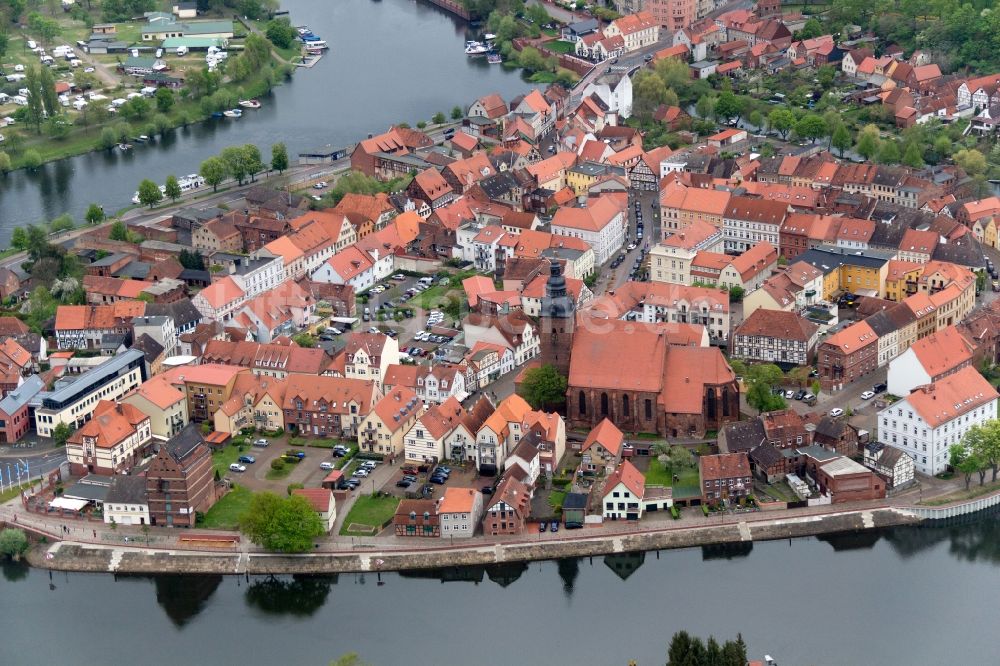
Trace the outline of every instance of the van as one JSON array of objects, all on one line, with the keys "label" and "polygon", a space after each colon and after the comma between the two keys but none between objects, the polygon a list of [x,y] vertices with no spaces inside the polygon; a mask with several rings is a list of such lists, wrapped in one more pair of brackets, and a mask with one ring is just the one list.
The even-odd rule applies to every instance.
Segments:
[{"label": "van", "polygon": [[79,68],[82,64],[82,62],[78,59],[73,58],[75,59],[70,60],[70,66],[73,68]]},{"label": "van", "polygon": [[189,51],[187,46],[179,46],[176,50],[176,54],[178,57],[182,57],[187,55]]},{"label": "van", "polygon": [[27,44],[28,49],[34,50],[33,49],[37,48],[37,43],[33,40],[27,40],[26,44]]}]

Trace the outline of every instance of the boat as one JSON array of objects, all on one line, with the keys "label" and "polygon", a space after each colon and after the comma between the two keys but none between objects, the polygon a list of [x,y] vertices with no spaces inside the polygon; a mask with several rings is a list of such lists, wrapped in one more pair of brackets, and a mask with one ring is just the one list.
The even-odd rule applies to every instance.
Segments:
[{"label": "boat", "polygon": [[491,33],[487,33],[483,35],[483,39],[487,41],[492,41],[496,39],[496,35]]},{"label": "boat", "polygon": [[213,112],[211,115],[212,118],[222,118],[224,113],[216,111],[218,112]]},{"label": "boat", "polygon": [[489,64],[502,64],[502,58],[500,54],[495,53],[491,53],[487,55],[487,60]]},{"label": "boat", "polygon": [[132,140],[135,142],[138,143],[145,143],[149,141],[149,137],[146,135],[140,135]]},{"label": "boat", "polygon": [[297,28],[297,31],[300,36],[310,34],[312,34],[310,29],[306,26],[301,26]]},{"label": "boat", "polygon": [[254,99],[247,100],[240,100],[238,104],[242,107],[252,109],[257,109],[261,108],[261,104],[258,100]]},{"label": "boat", "polygon": [[328,47],[314,47],[310,46],[306,48],[307,54],[317,56],[322,55]]},{"label": "boat", "polygon": [[475,41],[467,41],[465,49],[465,53],[470,56],[486,55],[490,50],[490,45]]},{"label": "boat", "polygon": [[328,48],[327,42],[324,40],[317,38],[318,39],[304,41],[304,45],[308,48],[313,48],[324,49]]},{"label": "boat", "polygon": [[119,143],[117,147],[120,151],[125,152],[131,149],[132,145],[128,143]]},{"label": "boat", "polygon": [[223,112],[223,116],[230,118],[240,118],[242,115],[242,110],[238,109],[230,109],[232,110],[227,110]]}]

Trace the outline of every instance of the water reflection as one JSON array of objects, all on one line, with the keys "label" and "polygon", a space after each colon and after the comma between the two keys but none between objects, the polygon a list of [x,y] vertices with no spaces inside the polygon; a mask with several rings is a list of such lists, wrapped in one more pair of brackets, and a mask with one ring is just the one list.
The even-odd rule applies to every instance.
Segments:
[{"label": "water reflection", "polygon": [[604,563],[617,575],[624,581],[633,574],[644,564],[646,552],[636,552],[634,553],[625,553],[608,555],[604,557]]},{"label": "water reflection", "polygon": [[721,559],[730,560],[749,556],[753,549],[753,541],[740,542],[706,545],[701,547],[703,561],[716,560]]},{"label": "water reflection", "polygon": [[4,558],[0,560],[0,566],[4,580],[11,582],[21,581],[27,577],[30,571],[29,565],[25,561],[15,562]]},{"label": "water reflection", "polygon": [[338,582],[337,575],[318,576],[314,575],[294,575],[290,577],[281,577],[271,576],[253,579],[245,592],[245,598],[248,605],[267,614],[307,617],[312,615],[324,605],[330,592],[330,587]]},{"label": "water reflection", "polygon": [[883,536],[882,532],[878,530],[866,530],[864,531],[843,533],[828,535],[823,535],[816,537],[819,541],[827,543],[832,547],[834,551],[871,550]]},{"label": "water reflection", "polygon": [[157,602],[176,627],[182,627],[204,610],[209,600],[216,591],[223,579],[221,575],[180,575],[176,576],[153,576]]},{"label": "water reflection", "polygon": [[404,578],[410,578],[438,580],[442,583],[451,582],[471,582],[477,585],[483,581],[485,577],[485,567],[469,566],[471,567],[448,567],[399,572],[399,575]]},{"label": "water reflection", "polygon": [[558,574],[563,582],[563,590],[567,597],[571,597],[576,579],[579,575],[579,566],[580,560],[575,558],[562,559],[557,561],[557,568]]}]

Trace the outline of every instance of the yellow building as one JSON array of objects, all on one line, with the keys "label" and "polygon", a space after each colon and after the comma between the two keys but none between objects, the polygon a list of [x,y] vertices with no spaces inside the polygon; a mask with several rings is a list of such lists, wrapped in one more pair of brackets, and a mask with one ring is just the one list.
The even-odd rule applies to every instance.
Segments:
[{"label": "yellow building", "polygon": [[387,457],[401,456],[405,453],[404,436],[424,410],[423,403],[411,389],[401,386],[396,386],[379,401],[361,423],[358,430],[358,439],[360,451],[381,454]]},{"label": "yellow building", "polygon": [[591,187],[600,180],[609,176],[617,176],[623,178],[627,178],[626,170],[621,167],[589,161],[578,164],[566,172],[566,185],[571,188],[577,196],[585,196]]},{"label": "yellow building", "polygon": [[899,303],[914,292],[914,288],[924,268],[924,264],[899,260],[891,260],[887,268],[885,283],[885,298]]}]

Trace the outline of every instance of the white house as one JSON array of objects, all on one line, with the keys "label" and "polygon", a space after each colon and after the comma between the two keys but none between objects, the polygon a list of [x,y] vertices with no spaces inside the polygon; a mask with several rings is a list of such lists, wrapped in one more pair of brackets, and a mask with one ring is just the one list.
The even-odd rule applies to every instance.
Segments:
[{"label": "white house", "polygon": [[116,475],[111,478],[111,483],[103,504],[104,522],[108,524],[125,525],[149,525],[149,511],[145,477],[140,476]]},{"label": "white house", "polygon": [[508,456],[508,452],[519,442],[523,432],[522,424],[525,415],[532,410],[526,401],[515,393],[500,402],[493,414],[483,423],[477,433],[476,446],[476,464],[478,468],[488,466],[499,469]]},{"label": "white house", "polygon": [[297,488],[292,490],[292,495],[304,498],[312,507],[320,519],[327,534],[331,531],[336,520],[336,501],[332,491],[327,488]]},{"label": "white house", "polygon": [[901,449],[914,459],[917,472],[927,475],[934,475],[945,471],[949,463],[949,447],[962,441],[964,434],[973,426],[997,418],[997,391],[974,367],[968,366],[933,383],[918,387],[913,392],[879,412],[877,424],[878,441]]},{"label": "white house", "polygon": [[623,246],[625,237],[625,212],[611,197],[602,197],[588,203],[584,208],[563,207],[558,210],[552,220],[551,234],[575,237],[584,240],[593,248],[596,264],[601,265],[608,261]]},{"label": "white house", "polygon": [[380,333],[353,333],[344,349],[345,359],[345,374],[347,378],[367,380],[374,381],[380,391],[389,366],[399,364],[399,348],[397,340]]},{"label": "white house", "polygon": [[464,538],[473,536],[477,526],[483,514],[484,506],[482,493],[472,488],[448,487],[437,505],[442,537]]},{"label": "white house", "polygon": [[625,72],[615,73],[602,74],[587,85],[581,94],[580,99],[585,99],[593,94],[600,98],[611,113],[616,113],[621,120],[631,117],[633,99],[632,80]]},{"label": "white house", "polygon": [[451,452],[445,445],[446,440],[462,423],[466,413],[459,400],[450,399],[443,404],[431,406],[416,420],[404,437],[405,460],[423,463],[434,464],[445,459]]},{"label": "white house", "polygon": [[641,518],[643,510],[643,500],[645,492],[645,479],[642,473],[629,461],[625,459],[616,470],[609,475],[605,483],[602,510],[603,518],[613,520],[637,520]]},{"label": "white house", "polygon": [[358,293],[371,288],[377,281],[375,266],[372,256],[354,244],[331,257],[313,273],[311,277],[312,281],[336,284],[350,284],[354,289]]},{"label": "white house", "polygon": [[886,480],[889,488],[897,488],[905,486],[914,480],[914,474],[915,464],[912,458],[899,448],[885,445],[879,442],[874,442],[867,445],[864,450],[864,465]]},{"label": "white house", "polygon": [[524,483],[529,486],[533,486],[537,481],[540,474],[540,456],[538,448],[529,442],[527,438],[518,444],[504,462],[504,469],[509,470],[515,466],[519,468],[521,472],[518,478]]},{"label": "white house", "polygon": [[898,396],[905,396],[918,387],[937,381],[972,364],[972,351],[968,342],[952,325],[917,341],[902,353],[889,361],[887,389],[890,394]]}]

